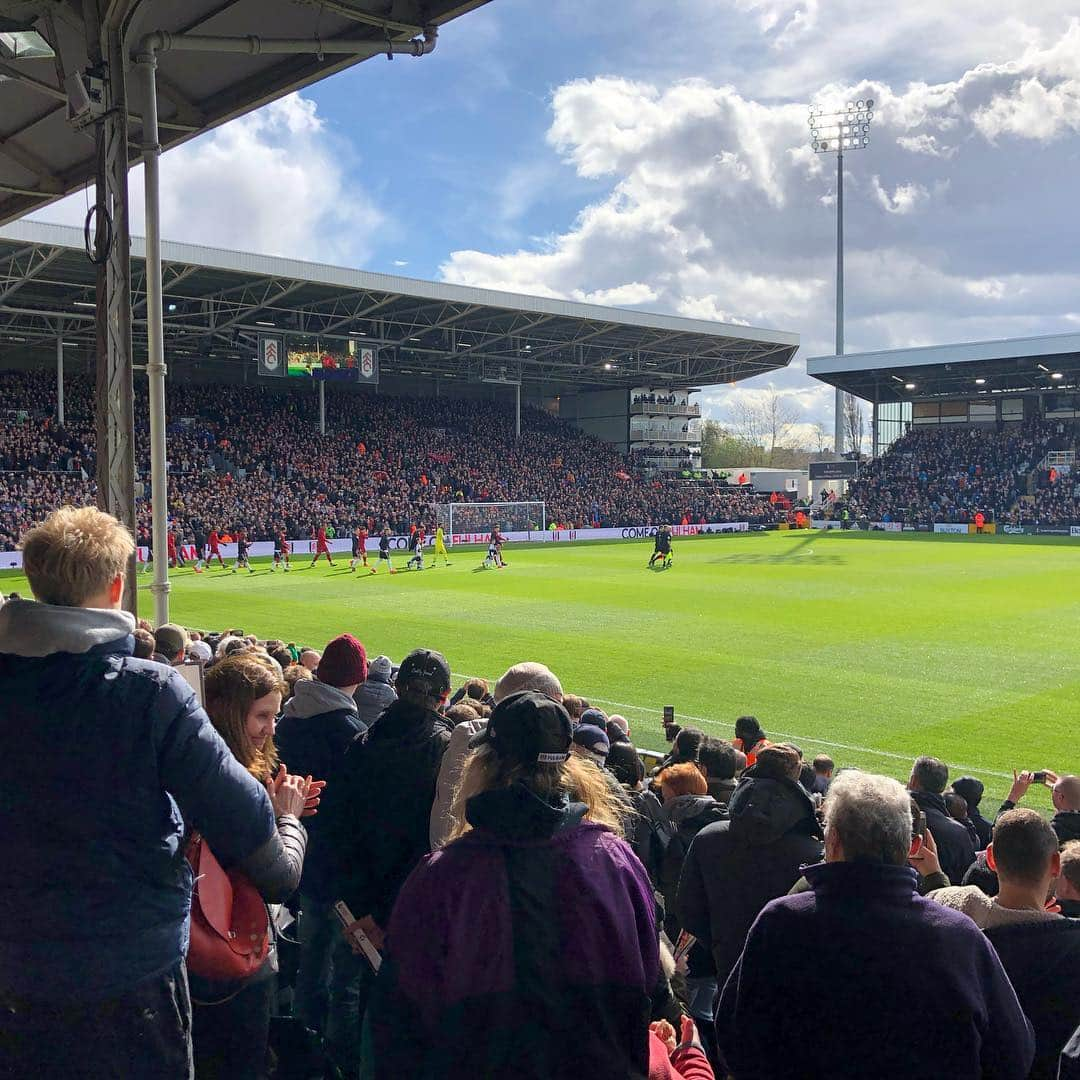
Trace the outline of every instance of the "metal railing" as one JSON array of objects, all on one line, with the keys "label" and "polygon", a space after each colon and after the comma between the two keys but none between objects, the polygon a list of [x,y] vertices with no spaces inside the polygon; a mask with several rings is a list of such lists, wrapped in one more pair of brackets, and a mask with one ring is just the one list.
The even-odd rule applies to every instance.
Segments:
[{"label": "metal railing", "polygon": [[661,415],[685,417],[699,417],[701,413],[700,405],[694,404],[663,404],[640,402],[633,402],[630,408],[630,415]]}]

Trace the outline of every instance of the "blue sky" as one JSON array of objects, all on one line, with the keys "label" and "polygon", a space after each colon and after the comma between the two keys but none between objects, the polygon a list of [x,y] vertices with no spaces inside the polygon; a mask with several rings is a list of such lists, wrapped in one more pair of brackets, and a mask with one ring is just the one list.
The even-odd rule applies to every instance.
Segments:
[{"label": "blue sky", "polygon": [[[803,335],[803,352],[788,371],[704,395],[708,412],[722,420],[775,385],[798,407],[804,424],[830,423],[831,393],[805,376],[802,357],[832,350],[833,162],[817,158],[806,145],[806,106],[872,96],[878,101],[870,149],[847,159],[848,350],[1071,330],[1080,324],[1080,233],[1075,195],[1080,153],[1080,23],[1065,0],[1019,6],[1014,0],[907,0],[886,10],[850,0],[496,0],[445,28],[432,57],[375,59],[169,153],[163,161],[164,235],[403,274],[796,330]],[[82,220],[80,197],[42,212],[48,220]]]}]

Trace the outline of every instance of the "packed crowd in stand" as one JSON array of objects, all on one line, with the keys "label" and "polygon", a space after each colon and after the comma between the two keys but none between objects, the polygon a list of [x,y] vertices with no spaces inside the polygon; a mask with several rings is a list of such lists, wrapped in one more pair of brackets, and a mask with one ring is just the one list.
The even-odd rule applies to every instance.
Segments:
[{"label": "packed crowd in stand", "polygon": [[[170,514],[183,540],[193,541],[197,532],[244,528],[250,540],[270,540],[282,526],[291,537],[307,536],[314,523],[332,524],[341,536],[361,525],[374,532],[386,525],[400,535],[418,521],[430,521],[435,503],[546,501],[548,519],[573,527],[740,520],[776,521],[770,505],[713,481],[667,484],[638,475],[633,463],[610,447],[540,409],[523,409],[521,439],[515,441],[513,407],[481,400],[328,393],[326,437],[319,434],[317,401],[310,387],[278,389],[170,383],[167,400]],[[41,519],[41,508],[94,501],[95,452],[90,385],[84,377],[68,377],[65,393],[65,427],[55,424],[55,379],[43,372],[0,374],[0,550],[11,550],[27,526]],[[150,533],[147,405],[140,391],[136,397],[137,503],[142,542]]]},{"label": "packed crowd in stand", "polygon": [[[35,600],[9,599],[0,609],[0,751],[8,768],[0,835],[8,863],[0,931],[0,1075],[187,1078],[275,1076],[626,1078],[939,1077],[1072,1080],[1080,1070],[1080,776],[1017,772],[1003,802],[930,755],[914,761],[907,785],[802,752],[748,715],[733,721],[729,739],[666,724],[670,752],[651,769],[635,747],[633,724],[593,707],[538,660],[513,664],[493,686],[473,678],[453,693],[450,662],[426,640],[398,663],[331,627],[321,648],[229,630],[139,625],[118,607],[133,540],[112,518],[91,509],[61,508],[26,538],[23,559]],[[187,659],[203,668],[205,710],[174,666]],[[1051,788],[1052,821],[1024,805],[1033,784]]]},{"label": "packed crowd in stand", "polygon": [[978,511],[999,523],[1041,522],[1047,524],[1066,524],[1080,520],[1076,475],[1039,469],[1050,450],[1076,450],[1078,441],[1074,424],[1044,419],[999,426],[964,424],[941,426],[913,427],[876,460],[865,464],[849,490],[850,510],[873,521],[896,521],[925,525],[941,522],[971,522]]}]

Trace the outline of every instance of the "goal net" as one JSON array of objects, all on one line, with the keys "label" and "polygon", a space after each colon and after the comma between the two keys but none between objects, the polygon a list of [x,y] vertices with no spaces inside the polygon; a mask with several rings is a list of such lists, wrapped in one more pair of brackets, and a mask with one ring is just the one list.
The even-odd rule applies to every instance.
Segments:
[{"label": "goal net", "polygon": [[456,534],[488,534],[496,526],[503,532],[545,531],[546,525],[546,502],[539,502],[485,503],[448,503],[435,505],[436,519],[449,540]]}]

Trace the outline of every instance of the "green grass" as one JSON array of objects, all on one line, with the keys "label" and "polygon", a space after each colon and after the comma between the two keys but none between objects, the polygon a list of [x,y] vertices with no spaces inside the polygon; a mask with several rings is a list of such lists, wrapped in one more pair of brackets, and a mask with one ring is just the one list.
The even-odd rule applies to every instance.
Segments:
[{"label": "green grass", "polygon": [[[290,575],[272,574],[263,563],[254,575],[182,571],[173,575],[172,618],[196,628],[244,627],[245,631],[320,646],[337,632],[348,631],[396,659],[418,645],[442,649],[456,674],[494,678],[513,662],[536,658],[552,667],[568,690],[629,717],[637,744],[659,750],[661,706],[673,703],[679,720],[730,737],[735,716],[751,711],[771,736],[795,738],[807,754],[828,750],[839,764],[854,764],[904,778],[915,755],[928,752],[987,780],[989,804],[1004,794],[1012,767],[1080,771],[1076,732],[1080,711],[1080,546],[1021,538],[878,536],[815,532],[730,535],[675,541],[675,565],[667,571],[646,570],[651,542],[506,546],[507,570],[477,570],[482,553],[458,550],[450,568],[372,577],[347,573],[347,560],[310,570],[303,555]],[[140,577],[140,608],[151,611],[147,577]],[[3,589],[26,589],[25,583],[6,573]],[[1031,804],[1045,808],[1044,791]]]}]

